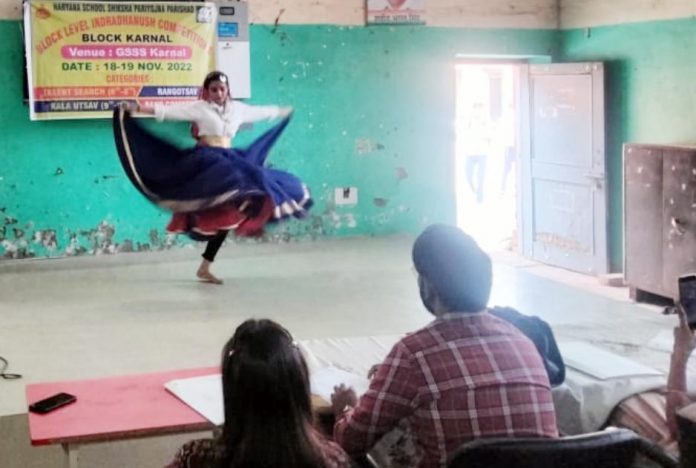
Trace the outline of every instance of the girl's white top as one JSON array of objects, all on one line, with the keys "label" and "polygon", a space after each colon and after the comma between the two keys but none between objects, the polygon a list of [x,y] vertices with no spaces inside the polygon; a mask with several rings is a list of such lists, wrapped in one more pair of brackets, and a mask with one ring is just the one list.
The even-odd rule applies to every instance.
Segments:
[{"label": "girl's white top", "polygon": [[265,120],[271,120],[279,117],[281,107],[275,106],[253,106],[239,101],[229,100],[222,106],[215,103],[201,100],[172,105],[156,105],[154,108],[157,121],[174,120],[195,122],[198,127],[198,135],[203,136],[220,136],[233,138],[242,124]]}]

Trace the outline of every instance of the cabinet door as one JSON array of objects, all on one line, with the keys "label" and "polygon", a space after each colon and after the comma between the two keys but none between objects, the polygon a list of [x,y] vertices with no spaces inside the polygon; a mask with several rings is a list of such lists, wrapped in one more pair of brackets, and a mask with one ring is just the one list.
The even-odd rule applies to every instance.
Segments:
[{"label": "cabinet door", "polygon": [[657,294],[662,294],[663,275],[662,268],[662,216],[663,202],[662,189],[663,167],[661,150],[653,147],[626,145],[624,149],[624,169],[625,189],[624,198],[625,271],[626,281],[629,286]]},{"label": "cabinet door", "polygon": [[686,273],[696,272],[696,150],[666,149],[663,154],[663,286],[669,297],[678,298],[678,277]]}]

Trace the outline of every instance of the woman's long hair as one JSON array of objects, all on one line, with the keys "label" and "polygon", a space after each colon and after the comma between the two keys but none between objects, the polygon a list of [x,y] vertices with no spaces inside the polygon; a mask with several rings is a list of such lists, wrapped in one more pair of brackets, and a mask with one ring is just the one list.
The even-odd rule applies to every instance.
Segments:
[{"label": "woman's long hair", "polygon": [[310,388],[307,365],[300,351],[287,330],[271,320],[247,320],[238,327],[234,335],[223,349],[222,368],[225,420],[222,436],[226,448],[222,467],[267,468],[283,467],[296,468],[323,468],[325,464],[312,425]]}]

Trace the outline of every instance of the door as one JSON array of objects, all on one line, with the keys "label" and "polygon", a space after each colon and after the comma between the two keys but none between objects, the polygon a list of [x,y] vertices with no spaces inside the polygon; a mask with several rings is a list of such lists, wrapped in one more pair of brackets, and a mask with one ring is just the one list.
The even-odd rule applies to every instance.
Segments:
[{"label": "door", "polygon": [[522,242],[525,255],[539,261],[572,270],[597,275],[608,271],[605,175],[603,63],[577,63],[570,64],[531,65],[523,91],[529,93],[524,100],[529,105],[525,147],[521,166],[522,201]]}]

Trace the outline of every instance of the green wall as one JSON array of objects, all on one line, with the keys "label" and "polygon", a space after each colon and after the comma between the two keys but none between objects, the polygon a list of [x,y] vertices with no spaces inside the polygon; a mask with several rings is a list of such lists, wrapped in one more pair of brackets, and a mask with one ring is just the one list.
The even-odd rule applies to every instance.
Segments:
[{"label": "green wall", "polygon": [[696,49],[693,42],[696,37],[696,19],[682,19],[563,31],[559,61],[606,61],[607,149],[609,188],[610,246],[612,266],[617,271],[622,269],[623,256],[622,195],[622,160],[621,149],[624,142],[658,143],[673,144],[696,143]]},{"label": "green wall", "polygon": [[[375,235],[403,232],[415,233],[430,221],[455,221],[452,177],[454,88],[453,60],[456,54],[497,55],[555,55],[558,61],[606,61],[607,133],[611,265],[615,271],[622,269],[622,237],[621,146],[623,142],[696,143],[696,60],[691,38],[696,37],[696,18],[570,30],[475,30],[419,27],[251,26],[254,102],[294,105],[296,115],[271,156],[274,165],[294,171],[309,183],[316,201],[310,220],[282,224],[269,232],[266,241],[294,240],[324,236]],[[131,187],[116,160],[109,120],[32,122],[21,99],[22,41],[19,21],[0,21],[0,129],[0,257],[55,256],[70,254],[156,249],[187,242],[185,238],[168,237],[163,230],[169,215],[151,206]],[[358,186],[360,203],[352,208],[333,206],[333,188],[341,186]],[[185,143],[186,127],[178,124],[161,124],[154,128]],[[252,133],[239,134],[237,144],[248,142],[261,128]]]},{"label": "green wall", "polygon": [[[538,30],[472,30],[413,27],[259,26],[251,27],[253,88],[254,102],[293,105],[297,112],[271,157],[272,164],[298,173],[310,186],[317,203],[308,221],[286,223],[271,231],[265,240],[274,241],[314,238],[322,236],[373,235],[417,231],[432,221],[454,221],[453,166],[453,136],[454,86],[453,59],[457,53],[512,55],[551,55],[558,32]],[[187,240],[165,236],[164,228],[169,216],[147,203],[128,182],[117,161],[108,120],[29,122],[27,107],[21,102],[22,56],[20,22],[0,20],[0,129],[0,257],[52,256],[166,248]],[[334,207],[332,190],[339,185],[359,188],[359,205],[352,207]],[[186,142],[187,127],[179,124],[159,124],[157,130]],[[247,143],[253,134],[239,135],[236,144]]]}]

